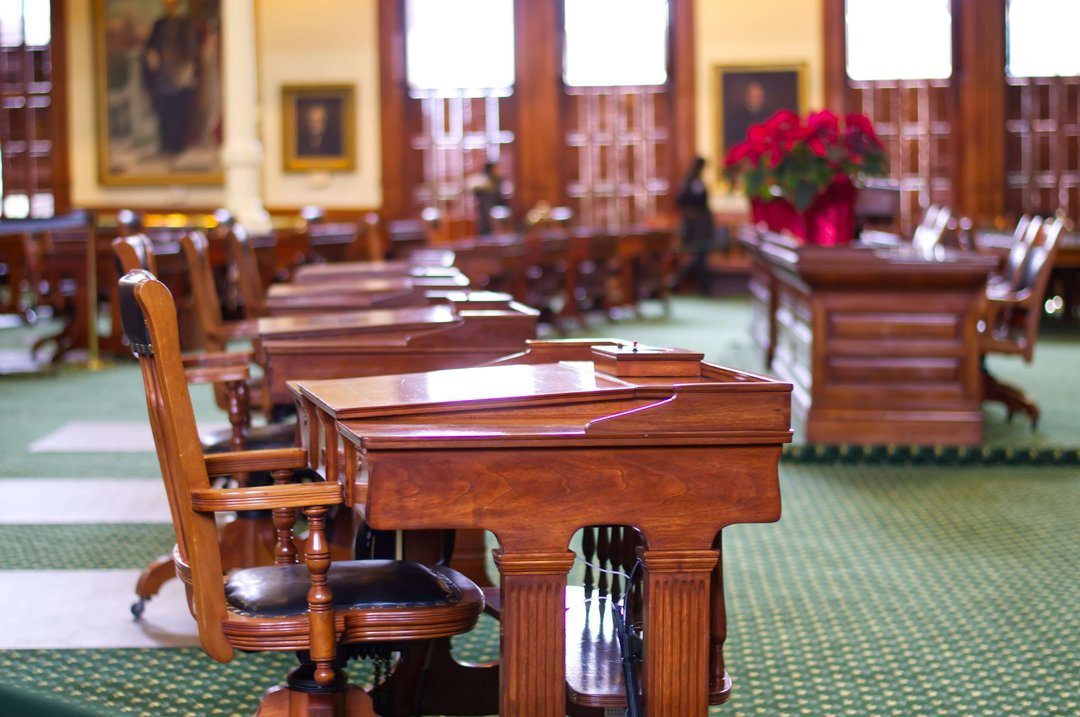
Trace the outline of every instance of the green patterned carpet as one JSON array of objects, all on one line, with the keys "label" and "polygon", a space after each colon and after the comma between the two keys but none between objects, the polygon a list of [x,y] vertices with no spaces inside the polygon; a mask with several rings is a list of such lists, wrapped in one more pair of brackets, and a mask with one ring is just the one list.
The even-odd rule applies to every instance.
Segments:
[{"label": "green patterned carpet", "polygon": [[[848,448],[788,455],[781,467],[784,515],[778,524],[735,526],[724,532],[730,632],[726,655],[734,686],[731,701],[710,713],[735,717],[932,715],[966,717],[1080,715],[1080,466],[1032,464],[1048,450],[1070,451],[1080,446],[1080,383],[1071,378],[1080,344],[1067,334],[1040,345],[1036,367],[1002,365],[1043,402],[1045,419],[1038,434],[987,410],[989,457],[976,450],[962,456],[901,448],[860,465]],[[116,715],[251,715],[261,693],[281,679],[293,662],[289,655],[241,655],[225,666],[213,662],[196,649],[0,650],[0,717]],[[0,380],[0,400],[9,419],[0,433],[0,479],[31,476],[62,477],[128,476],[158,481],[153,455],[29,454],[26,445],[70,420],[138,420],[146,416],[136,367],[122,364],[97,375],[68,369],[56,377]],[[138,569],[172,542],[167,525],[139,524],[0,525],[0,582],[6,570]],[[656,319],[597,326],[590,333],[704,348],[711,358],[755,369],[754,352],[744,337],[740,302],[680,299],[671,323]],[[478,630],[454,643],[460,657],[485,660],[497,654],[497,624],[485,618]],[[198,416],[219,421],[208,392],[197,395]],[[1,330],[0,347],[25,341],[24,330]],[[349,670],[356,683],[370,678],[370,672],[358,663]],[[997,463],[1005,455],[1024,458],[1014,465]],[[28,630],[48,615],[27,616]],[[116,596],[126,608],[130,595]]]}]

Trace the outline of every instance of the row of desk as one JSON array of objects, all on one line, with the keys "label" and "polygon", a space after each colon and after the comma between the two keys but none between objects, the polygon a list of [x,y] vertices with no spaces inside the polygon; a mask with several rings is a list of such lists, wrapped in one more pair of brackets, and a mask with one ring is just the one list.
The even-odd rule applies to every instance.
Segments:
[{"label": "row of desk", "polygon": [[[295,401],[309,460],[328,476],[342,476],[346,502],[374,529],[403,531],[402,556],[432,560],[431,531],[449,529],[462,532],[492,531],[498,541],[499,587],[487,589],[490,608],[501,620],[499,666],[465,666],[454,662],[445,644],[404,660],[391,679],[403,694],[424,679],[423,713],[529,715],[595,714],[627,702],[606,596],[567,590],[567,575],[575,556],[568,548],[575,531],[593,525],[625,525],[637,529],[643,582],[640,623],[644,636],[642,677],[646,715],[706,715],[710,703],[725,701],[731,686],[722,662],[725,627],[720,531],[728,524],[777,520],[780,508],[777,467],[781,446],[790,439],[790,384],[704,362],[701,354],[610,340],[534,341],[538,313],[503,294],[468,291],[465,286],[425,286],[411,304],[346,312],[354,288],[370,284],[377,265],[331,264],[297,270],[293,283],[269,291],[269,315],[259,320],[256,346],[274,402]],[[405,265],[382,273],[455,280],[455,271]],[[482,554],[470,571],[482,583]]]}]

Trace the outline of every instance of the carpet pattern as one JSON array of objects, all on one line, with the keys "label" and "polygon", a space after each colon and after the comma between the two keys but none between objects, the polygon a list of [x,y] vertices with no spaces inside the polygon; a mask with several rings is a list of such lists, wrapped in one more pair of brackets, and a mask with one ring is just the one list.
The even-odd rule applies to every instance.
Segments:
[{"label": "carpet pattern", "polygon": [[[791,446],[780,466],[784,515],[778,524],[734,526],[725,531],[724,551],[729,622],[726,664],[735,682],[731,701],[709,713],[737,717],[926,715],[986,717],[1080,715],[1080,593],[1075,589],[1080,571],[1080,432],[1080,383],[1072,379],[1079,342],[1072,336],[1057,336],[1039,346],[1035,368],[1001,363],[1004,377],[1028,387],[1043,406],[1043,422],[1038,433],[987,408],[987,449]],[[294,662],[291,655],[245,654],[222,666],[193,648],[0,651],[0,717],[88,717],[92,715],[250,715],[263,691],[281,680]],[[0,479],[38,476],[58,478],[120,477],[160,481],[153,454],[30,454],[26,446],[70,421],[145,421],[145,406],[137,367],[122,363],[98,374],[64,369],[52,377],[0,381],[0,401],[7,415],[19,415],[0,430]],[[152,523],[17,525],[0,523],[0,582],[6,571],[139,569],[172,546],[171,526]],[[654,318],[591,327],[587,333],[703,349],[711,360],[760,371],[755,350],[745,336],[745,302],[677,299],[671,321]],[[498,654],[498,624],[485,617],[477,630],[454,641],[463,659],[486,660]],[[209,391],[195,391],[196,416],[207,421],[221,421]],[[24,329],[0,330],[0,347],[16,346]],[[370,668],[358,662],[349,668],[354,682],[370,680]],[[49,615],[27,616],[27,631]],[[115,596],[124,611],[134,594]]]}]

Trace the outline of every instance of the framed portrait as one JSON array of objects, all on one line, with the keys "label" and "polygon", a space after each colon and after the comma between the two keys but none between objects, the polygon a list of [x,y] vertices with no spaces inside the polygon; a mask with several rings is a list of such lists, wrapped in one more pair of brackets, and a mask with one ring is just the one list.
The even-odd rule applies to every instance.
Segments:
[{"label": "framed portrait", "polygon": [[99,179],[104,185],[161,184],[221,184],[222,105],[221,30],[220,0],[94,0],[94,39]]},{"label": "framed portrait", "polygon": [[356,166],[355,133],[355,91],[353,85],[289,85],[282,88],[283,126],[283,159],[285,171],[350,171]]},{"label": "framed portrait", "polygon": [[788,109],[800,114],[806,112],[807,96],[807,69],[805,64],[781,64],[717,66],[715,70],[718,104],[718,155],[716,165],[718,169],[723,167],[723,161],[731,147],[745,140],[749,128],[766,120],[779,110]]}]

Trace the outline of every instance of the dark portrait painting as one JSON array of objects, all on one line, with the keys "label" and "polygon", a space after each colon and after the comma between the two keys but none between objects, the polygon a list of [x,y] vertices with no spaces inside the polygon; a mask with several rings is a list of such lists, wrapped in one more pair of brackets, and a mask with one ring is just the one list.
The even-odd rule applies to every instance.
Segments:
[{"label": "dark portrait painting", "polygon": [[220,151],[222,140],[222,114],[221,25],[219,0],[95,0],[94,11],[100,181],[104,184],[149,184],[215,183],[221,181]]},{"label": "dark portrait painting", "polygon": [[353,124],[353,88],[349,86],[290,86],[283,89],[285,169],[289,171],[342,170],[350,169],[354,164],[353,138],[355,131]]},{"label": "dark portrait painting", "polygon": [[803,66],[794,65],[772,66],[718,67],[716,71],[718,81],[720,140],[718,167],[723,165],[722,161],[731,147],[745,140],[749,127],[765,121],[780,109],[787,109],[802,114],[805,108],[804,82],[805,71]]}]

